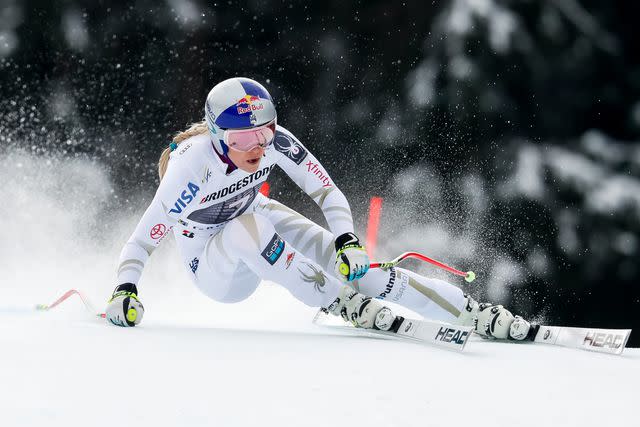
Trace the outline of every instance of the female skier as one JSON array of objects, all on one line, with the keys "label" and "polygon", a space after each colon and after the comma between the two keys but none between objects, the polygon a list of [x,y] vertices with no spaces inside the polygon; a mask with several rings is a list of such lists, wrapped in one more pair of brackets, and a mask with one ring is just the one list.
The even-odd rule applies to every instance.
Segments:
[{"label": "female skier", "polygon": [[[360,327],[388,330],[396,317],[380,301],[389,300],[407,307],[427,318],[458,325],[475,326],[475,331],[486,337],[521,340],[527,338],[530,323],[499,305],[479,304],[455,286],[442,280],[427,278],[402,268],[369,269],[369,258],[355,234],[349,203],[319,161],[293,134],[277,123],[275,106],[267,90],[257,82],[246,78],[231,78],[216,85],[209,93],[205,105],[205,120],[178,134],[160,157],[159,166],[160,184],[154,198],[121,252],[116,287],[106,309],[106,317],[113,324],[125,327],[139,325],[144,313],[136,285],[150,255],[168,233],[173,231],[181,257],[194,283],[203,293],[219,302],[232,303],[244,300],[254,292],[262,279],[283,285],[296,298],[309,306],[324,307]],[[322,210],[331,233],[288,207],[259,193],[259,189],[275,165],[285,171],[293,181],[315,201]]]}]

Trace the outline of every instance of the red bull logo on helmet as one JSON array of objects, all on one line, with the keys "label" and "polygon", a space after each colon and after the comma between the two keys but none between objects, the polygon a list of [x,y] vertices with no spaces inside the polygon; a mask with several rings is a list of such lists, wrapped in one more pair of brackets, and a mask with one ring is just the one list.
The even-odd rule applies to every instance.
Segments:
[{"label": "red bull logo on helmet", "polygon": [[264,106],[261,100],[258,96],[250,95],[246,95],[240,99],[236,102],[236,106],[238,114],[243,114],[250,113],[254,111],[263,110]]}]

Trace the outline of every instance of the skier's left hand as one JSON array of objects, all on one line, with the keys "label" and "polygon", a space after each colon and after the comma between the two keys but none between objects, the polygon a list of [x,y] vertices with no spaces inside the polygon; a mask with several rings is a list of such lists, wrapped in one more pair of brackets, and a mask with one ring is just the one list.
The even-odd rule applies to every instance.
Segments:
[{"label": "skier's left hand", "polygon": [[368,270],[370,266],[370,260],[364,248],[360,243],[357,237],[352,233],[346,233],[336,238],[335,247],[336,245],[336,252],[335,273],[342,281],[351,281],[362,278]]}]

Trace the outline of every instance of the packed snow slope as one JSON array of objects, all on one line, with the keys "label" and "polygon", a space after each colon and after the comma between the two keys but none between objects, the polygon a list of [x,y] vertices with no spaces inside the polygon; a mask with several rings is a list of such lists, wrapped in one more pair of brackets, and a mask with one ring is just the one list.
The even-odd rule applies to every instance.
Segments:
[{"label": "packed snow slope", "polygon": [[[315,310],[301,305],[277,285],[265,284],[246,302],[228,306],[210,302],[187,289],[183,299],[174,297],[168,304],[150,304],[141,327],[122,329],[88,315],[79,299],[70,300],[51,311],[34,313],[26,307],[4,308],[0,314],[0,344],[2,359],[0,366],[0,426],[255,426],[524,426],[575,426],[638,425],[637,388],[640,378],[640,349],[627,349],[621,357],[542,345],[489,342],[474,338],[462,354],[406,342],[355,336],[310,324]],[[188,304],[200,297],[201,305]]]},{"label": "packed snow slope", "polygon": [[[38,157],[18,153],[0,157],[0,217],[11,221],[0,242],[0,426],[128,427],[203,426],[344,426],[355,427],[464,426],[475,427],[640,425],[635,407],[640,379],[640,349],[629,349],[620,357],[547,346],[471,340],[463,354],[396,340],[365,338],[311,324],[315,309],[304,306],[276,284],[264,283],[246,302],[230,305],[218,304],[201,294],[190,282],[188,272],[180,264],[173,239],[167,238],[148,263],[138,289],[147,313],[137,328],[118,328],[89,314],[76,296],[48,312],[34,312],[35,304],[49,304],[69,289],[81,289],[101,312],[114,287],[118,254],[146,206],[118,202],[109,174],[99,164],[87,160]],[[487,286],[480,277],[473,286]]]}]

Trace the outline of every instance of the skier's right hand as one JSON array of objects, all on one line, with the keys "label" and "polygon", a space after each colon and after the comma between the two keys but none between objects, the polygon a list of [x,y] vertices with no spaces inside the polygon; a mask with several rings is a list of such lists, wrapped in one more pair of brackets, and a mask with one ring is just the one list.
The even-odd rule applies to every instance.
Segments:
[{"label": "skier's right hand", "polygon": [[144,308],[137,295],[138,291],[136,285],[131,283],[125,283],[116,287],[106,309],[106,319],[116,326],[129,327],[135,326],[141,322],[144,314]]},{"label": "skier's right hand", "polygon": [[361,279],[370,268],[370,261],[366,251],[357,238],[354,233],[344,233],[336,238],[335,243],[336,251],[335,272],[337,277],[343,281],[351,281]]}]

